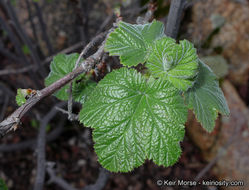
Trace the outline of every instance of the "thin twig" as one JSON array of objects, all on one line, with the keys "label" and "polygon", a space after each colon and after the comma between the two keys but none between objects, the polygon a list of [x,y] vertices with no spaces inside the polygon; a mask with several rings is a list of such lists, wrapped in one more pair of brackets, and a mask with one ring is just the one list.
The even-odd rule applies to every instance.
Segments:
[{"label": "thin twig", "polygon": [[28,12],[28,19],[30,23],[31,27],[34,37],[35,41],[38,41],[38,38],[36,29],[34,21],[33,21],[31,8],[29,0],[25,0]]},{"label": "thin twig", "polygon": [[186,0],[172,0],[171,3],[168,17],[167,22],[166,28],[166,32],[165,32],[167,36],[174,38],[176,38],[178,33],[181,20],[181,16],[186,3]]},{"label": "thin twig", "polygon": [[[42,120],[41,123],[37,140],[37,171],[36,178],[34,186],[34,190],[42,190],[43,188],[45,178],[46,158],[46,153],[45,149],[46,143],[46,127],[50,120],[55,116],[58,111],[55,107],[51,110],[51,111],[46,114]],[[61,102],[57,104],[56,107],[60,107],[66,104],[63,102]]]},{"label": "thin twig", "polygon": [[79,34],[81,34],[81,38],[85,45],[86,44],[87,44],[89,40],[87,39],[89,39],[88,26],[89,14],[90,6],[89,6],[91,2],[92,1],[88,1],[86,4],[86,0],[80,0],[80,8],[81,16],[82,26],[80,28],[82,32]]},{"label": "thin twig", "polygon": [[[92,39],[90,43],[84,48],[84,52],[82,52],[82,57],[85,59],[88,53],[91,49],[93,47],[97,45],[99,41],[103,40],[106,35],[109,32],[107,31],[102,33],[101,33]],[[19,69],[12,69],[0,70],[0,76],[12,74],[19,74],[31,71],[32,69],[33,71],[35,70],[35,66],[34,65],[30,65]],[[83,42],[79,42],[57,53],[58,54],[66,54],[76,50],[76,49],[80,49],[78,48],[82,47]],[[42,63],[42,66],[48,64],[53,58],[57,54],[50,56],[45,59]]]},{"label": "thin twig", "polygon": [[22,58],[24,63],[27,65],[29,64],[29,62],[25,56],[22,51],[21,44],[17,37],[14,34],[10,28],[5,22],[1,16],[0,17],[0,24],[2,27],[7,33],[15,48],[20,57]]},{"label": "thin twig", "polygon": [[57,177],[53,168],[55,164],[56,163],[51,162],[47,162],[46,166],[47,164],[46,170],[49,175],[50,178],[48,183],[54,183],[61,187],[62,189],[67,190],[78,190],[76,189],[66,182],[63,178]]},{"label": "thin twig", "polygon": [[[8,117],[0,123],[0,136],[3,136],[12,130],[16,129],[20,123],[20,121],[23,116],[27,112],[35,105],[43,99],[48,96],[52,94],[56,91],[58,90],[74,79],[79,75],[85,72],[89,72],[93,66],[97,63],[98,63],[102,56],[104,52],[104,48],[105,40],[104,41],[96,52],[81,63],[81,66],[80,66],[73,70],[73,71],[49,86],[45,88],[40,91],[37,91],[37,94],[29,99],[28,99],[26,103],[20,107],[15,111]],[[113,30],[111,29],[108,31],[110,32]]]},{"label": "thin twig", "polygon": [[[37,91],[37,94],[29,99],[28,99],[26,103],[21,106],[8,117],[3,121],[0,124],[0,135],[2,136],[9,132],[10,131],[17,128],[20,123],[20,121],[24,114],[27,112],[35,105],[40,101],[46,97],[52,94],[66,84],[75,78],[81,73],[87,71],[85,70],[90,68],[80,67],[78,67],[78,68],[49,86],[45,88],[40,91]],[[88,66],[93,66],[94,62],[89,60],[85,62],[89,63],[86,65]]]},{"label": "thin twig", "polygon": [[0,42],[0,53],[7,57],[16,62],[20,62],[20,60],[15,54],[11,53],[8,49],[4,48],[4,46],[2,42]]},{"label": "thin twig", "polygon": [[148,9],[148,4],[146,4],[142,7],[138,6],[135,5],[138,5],[136,4],[141,5],[137,3],[141,3],[138,1],[133,1],[133,3],[128,7],[133,7],[130,9],[128,9],[124,11],[122,11],[121,16],[130,18],[134,17],[134,16],[139,14],[143,11]]},{"label": "thin twig", "polygon": [[[71,118],[72,116],[71,121],[78,121],[79,117],[77,114],[73,114],[72,112],[71,116]],[[68,111],[58,107],[56,109],[64,114],[70,115],[69,114],[69,112]]]},{"label": "thin twig", "polygon": [[[0,147],[0,152],[9,152],[20,151],[28,149],[33,149],[35,148],[37,143],[37,139],[35,138],[33,139],[27,140],[22,142],[11,144],[1,144]],[[64,123],[65,119],[63,116],[60,121],[62,122],[58,124],[58,127],[57,127],[49,133],[46,137],[46,141],[47,143],[52,141],[58,138],[63,131]]]},{"label": "thin twig", "polygon": [[19,34],[23,41],[28,47],[30,51],[30,54],[35,64],[37,64],[37,68],[40,67],[39,71],[44,78],[46,76],[46,72],[44,68],[42,67],[41,66],[41,62],[39,57],[36,51],[35,51],[31,41],[30,40],[25,32],[22,28],[19,22],[16,14],[15,11],[14,11],[10,1],[6,0],[2,0],[4,1],[0,1],[7,11],[9,16],[10,16],[11,20],[11,22],[10,22],[15,28],[18,34]]},{"label": "thin twig", "polygon": [[[76,69],[79,65],[81,61],[82,57],[84,57],[96,43],[99,43],[99,41],[103,40],[103,39],[107,33],[108,32],[103,32],[105,33],[102,33],[93,38],[82,51],[79,56],[75,64],[74,69]],[[72,82],[70,82],[68,92],[68,118],[70,121],[74,120],[74,118],[72,112],[73,101],[72,92]]]},{"label": "thin twig", "polygon": [[[71,122],[73,119],[73,115],[72,110],[73,104],[72,89],[72,84],[73,86],[72,82],[69,83],[68,94],[68,118]],[[83,55],[83,51],[82,51],[79,56],[74,66],[74,70],[75,69],[79,66],[81,59]]]},{"label": "thin twig", "polygon": [[42,33],[42,37],[45,42],[49,52],[49,55],[52,55],[53,53],[53,49],[48,36],[47,33],[46,25],[43,19],[41,10],[37,2],[33,2],[35,8],[37,13],[38,20],[40,23]]},{"label": "thin twig", "polygon": [[[48,173],[50,178],[48,183],[52,183],[56,184],[62,188],[62,189],[67,190],[77,190],[77,189],[73,187],[66,181],[63,178],[56,176],[56,174],[53,168],[54,168],[55,163],[53,162],[47,162],[47,169],[46,167],[47,173]],[[99,175],[95,183],[90,185],[85,186],[82,190],[100,190],[104,188],[108,180],[111,173],[105,169],[104,168],[100,168]]]},{"label": "thin twig", "polygon": [[103,22],[96,33],[98,34],[102,32],[105,28],[112,20],[114,17],[114,13],[111,13]]},{"label": "thin twig", "polygon": [[0,88],[2,88],[4,93],[7,94],[8,94],[8,96],[12,98],[15,97],[16,94],[7,86],[6,85],[6,84],[0,81]]},{"label": "thin twig", "polygon": [[9,102],[9,98],[8,94],[6,94],[4,100],[3,105],[1,109],[2,109],[1,112],[0,116],[0,120],[2,120],[4,117],[6,110],[7,107]]},{"label": "thin twig", "polygon": [[[32,70],[34,71],[35,70],[35,66],[34,65],[30,65],[19,69],[10,69],[0,70],[0,76],[12,74],[19,74],[31,71]],[[64,54],[69,53],[81,47],[82,47],[82,42],[78,42],[80,43],[77,43],[57,53],[58,54]],[[48,57],[42,62],[42,66],[47,64],[52,60],[55,55],[53,55]]]},{"label": "thin twig", "polygon": [[103,41],[107,34],[111,32],[107,30],[107,31],[101,33],[94,37],[86,46],[81,53],[83,58],[84,58],[84,59],[88,57],[88,55],[87,55],[91,49],[92,48],[99,44],[99,42]]},{"label": "thin twig", "polygon": [[153,19],[153,17],[155,10],[156,7],[154,3],[152,2],[150,2],[148,6],[147,4],[147,11],[143,17],[137,17],[137,21],[136,19],[137,24],[145,24],[149,22],[149,21]]},{"label": "thin twig", "polygon": [[[15,35],[10,28],[1,17],[0,15],[0,24],[2,27],[7,33],[15,48],[20,57],[26,65],[30,65],[30,63],[27,58],[24,54],[22,50],[20,41],[19,40]],[[37,88],[41,86],[38,81],[38,79],[37,75],[36,75],[32,72],[29,73],[30,75],[34,80],[33,80],[36,87]],[[0,2],[3,3],[1,0]]]},{"label": "thin twig", "polygon": [[88,185],[81,190],[102,190],[105,186],[108,180],[111,173],[105,169],[104,168],[100,168],[100,170],[98,178],[95,183],[95,184]]},{"label": "thin twig", "polygon": [[68,120],[73,121],[74,119],[73,118],[72,107],[73,109],[73,104],[72,89],[72,82],[69,83],[68,94],[68,105],[67,103],[68,107],[67,105],[68,111]]},{"label": "thin twig", "polygon": [[0,76],[8,75],[13,74],[18,74],[28,72],[35,67],[32,65],[18,69],[8,69],[0,70]]}]

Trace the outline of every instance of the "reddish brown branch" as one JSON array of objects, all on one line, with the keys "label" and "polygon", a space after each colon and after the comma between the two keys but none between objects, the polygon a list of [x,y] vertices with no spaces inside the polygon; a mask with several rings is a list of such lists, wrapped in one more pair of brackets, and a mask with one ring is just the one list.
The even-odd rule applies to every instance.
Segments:
[{"label": "reddish brown branch", "polygon": [[20,123],[20,121],[24,114],[28,112],[31,108],[43,99],[61,88],[81,74],[81,73],[90,71],[93,66],[99,61],[104,52],[104,41],[101,45],[96,53],[91,56],[81,63],[81,65],[65,76],[49,86],[37,92],[37,94],[33,97],[29,99],[28,99],[26,103],[20,107],[14,112],[4,120],[0,123],[0,136],[3,136],[10,131],[16,129]]}]

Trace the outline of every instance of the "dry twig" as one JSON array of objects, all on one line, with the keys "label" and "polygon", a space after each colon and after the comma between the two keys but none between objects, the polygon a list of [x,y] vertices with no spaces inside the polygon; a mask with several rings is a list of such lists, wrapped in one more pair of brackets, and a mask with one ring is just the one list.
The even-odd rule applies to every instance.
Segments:
[{"label": "dry twig", "polygon": [[[47,113],[43,119],[42,119],[37,139],[37,171],[36,178],[34,186],[34,190],[42,190],[43,188],[45,177],[46,157],[46,153],[45,149],[46,143],[46,129],[47,125],[49,122],[56,114],[58,112],[56,108],[54,107],[51,111]],[[58,107],[65,105],[64,101],[57,104],[59,105],[55,105]]]},{"label": "dry twig", "polygon": [[[54,168],[55,164],[54,162],[47,162],[47,168],[46,168],[48,175],[49,173],[50,178],[48,183],[54,183],[61,187],[62,189],[67,190],[77,190],[77,189],[73,187],[66,181],[64,179],[57,176],[53,168]],[[88,185],[81,190],[99,190],[103,189],[106,184],[108,179],[109,179],[110,174],[111,173],[103,168],[100,168],[98,179],[96,180],[95,184]]]},{"label": "dry twig", "polygon": [[[48,96],[52,94],[56,91],[70,82],[74,79],[79,75],[85,72],[88,72],[98,63],[102,56],[104,52],[104,48],[105,40],[104,41],[96,52],[81,63],[81,65],[65,76],[49,86],[39,91],[37,91],[37,94],[29,99],[28,99],[26,103],[21,106],[9,116],[4,120],[0,123],[0,136],[3,136],[12,130],[16,129],[20,123],[20,121],[23,116],[27,112],[35,105],[43,99]],[[113,31],[112,30],[111,28],[109,32]]]},{"label": "dry twig", "polygon": [[[32,149],[36,148],[37,143],[37,139],[35,138],[34,138],[22,142],[10,144],[1,144],[0,147],[0,152],[9,152],[20,151],[28,149]],[[63,122],[58,124],[58,127],[57,127],[49,133],[46,137],[46,141],[47,143],[52,141],[58,138],[63,131],[64,123],[65,120],[63,116],[62,120]]]},{"label": "dry twig", "polygon": [[170,9],[167,21],[166,30],[166,35],[173,38],[176,38],[178,33],[181,20],[182,13],[184,8],[186,4],[186,0],[172,0],[171,2]]}]

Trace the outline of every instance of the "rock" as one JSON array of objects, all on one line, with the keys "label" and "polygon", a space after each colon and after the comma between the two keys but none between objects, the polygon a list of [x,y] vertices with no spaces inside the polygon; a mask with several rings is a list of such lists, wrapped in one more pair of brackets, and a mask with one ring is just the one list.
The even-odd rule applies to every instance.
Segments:
[{"label": "rock", "polygon": [[[225,155],[220,159],[218,161],[216,165],[213,169],[214,173],[221,179],[232,180],[243,180],[245,184],[249,182],[249,159],[248,155],[249,139],[249,112],[248,108],[241,99],[237,93],[235,89],[230,82],[226,81],[223,84],[224,93],[228,103],[230,110],[231,114],[229,118],[222,117],[222,123],[217,141],[213,149],[218,151],[225,150]],[[248,189],[248,186],[244,186],[242,187],[238,187],[238,189]],[[231,189],[235,189],[232,186]]]},{"label": "rock", "polygon": [[249,45],[248,41],[249,37],[249,2],[240,3],[230,0],[207,0],[205,1],[200,1],[193,6],[193,11],[192,22],[190,32],[192,36],[192,41],[194,42],[203,44],[218,27],[220,29],[216,31],[217,33],[213,37],[210,43],[210,48],[222,48],[222,54],[230,65],[230,72],[229,76],[232,82],[237,85],[242,83],[242,85],[246,84],[249,78]]},{"label": "rock", "polygon": [[216,125],[213,132],[211,133],[205,132],[207,131],[203,129],[201,125],[195,118],[195,116],[192,111],[189,111],[188,121],[186,124],[186,126],[187,134],[194,143],[196,145],[200,148],[203,158],[208,161],[211,161],[215,155],[215,153],[212,153],[212,147],[214,146],[217,136],[217,134],[219,130],[219,119],[217,119],[216,124]]},{"label": "rock", "polygon": [[[190,118],[187,124],[187,130],[188,134],[196,145],[200,148],[204,159],[210,161],[215,158],[218,154],[222,155],[218,160],[212,170],[219,180],[242,180],[246,183],[249,182],[249,159],[248,155],[249,139],[249,109],[244,103],[239,96],[236,90],[231,83],[227,80],[225,80],[222,85],[223,90],[228,104],[231,112],[230,117],[226,117],[222,116],[216,122],[216,126],[214,131],[210,135],[201,128],[200,124],[193,119],[193,114],[190,114],[189,118]],[[246,185],[242,187],[238,187],[238,189],[249,189]],[[231,189],[235,189],[235,187],[230,187]]]}]

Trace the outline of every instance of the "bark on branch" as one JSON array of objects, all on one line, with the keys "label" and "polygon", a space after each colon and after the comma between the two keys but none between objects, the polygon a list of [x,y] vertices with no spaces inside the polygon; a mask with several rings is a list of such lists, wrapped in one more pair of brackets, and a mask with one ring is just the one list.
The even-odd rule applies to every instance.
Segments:
[{"label": "bark on branch", "polygon": [[89,72],[94,65],[99,62],[100,59],[104,52],[104,48],[105,40],[104,41],[99,48],[98,51],[89,57],[80,64],[80,66],[75,69],[70,73],[65,76],[49,86],[39,91],[37,91],[37,94],[29,99],[27,101],[24,105],[21,106],[9,116],[4,120],[0,123],[0,134],[1,138],[3,136],[12,130],[16,129],[20,123],[20,121],[24,114],[28,112],[31,108],[43,99],[48,96],[52,94],[59,89],[64,86],[75,78],[82,73],[87,72]]},{"label": "bark on branch", "polygon": [[184,8],[186,4],[186,0],[172,0],[171,2],[170,9],[167,21],[166,30],[166,35],[175,39],[176,39],[178,32],[181,20],[181,16]]}]

